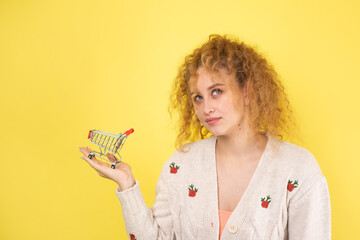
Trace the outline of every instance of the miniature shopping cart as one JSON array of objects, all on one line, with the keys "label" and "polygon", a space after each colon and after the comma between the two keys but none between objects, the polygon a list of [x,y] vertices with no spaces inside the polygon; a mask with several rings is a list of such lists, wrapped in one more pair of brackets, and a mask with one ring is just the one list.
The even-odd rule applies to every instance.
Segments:
[{"label": "miniature shopping cart", "polygon": [[[92,151],[90,152],[88,157],[91,159],[94,155],[104,160],[108,161],[112,163],[111,168],[115,169],[115,165],[121,161],[121,157],[119,153],[120,149],[121,149],[125,142],[125,141],[130,134],[134,132],[134,128],[133,130],[132,128],[123,133],[117,134],[115,134],[97,130],[90,130],[88,135],[88,139],[93,143],[100,147],[100,152]],[[106,153],[107,151],[111,153],[115,156],[115,154],[118,154],[119,158],[119,160],[115,158],[113,162],[103,157]]]}]

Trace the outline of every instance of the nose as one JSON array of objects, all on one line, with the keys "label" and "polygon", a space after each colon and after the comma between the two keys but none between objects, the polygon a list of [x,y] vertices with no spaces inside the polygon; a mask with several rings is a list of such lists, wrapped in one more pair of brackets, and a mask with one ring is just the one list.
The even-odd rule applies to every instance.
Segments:
[{"label": "nose", "polygon": [[210,99],[206,99],[204,98],[203,104],[203,108],[204,114],[209,114],[214,112],[215,110],[213,103],[214,102]]}]

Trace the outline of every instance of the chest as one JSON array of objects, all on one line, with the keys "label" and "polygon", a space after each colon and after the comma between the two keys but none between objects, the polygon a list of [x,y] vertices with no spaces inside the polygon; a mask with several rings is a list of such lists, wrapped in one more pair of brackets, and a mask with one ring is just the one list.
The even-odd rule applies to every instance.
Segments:
[{"label": "chest", "polygon": [[218,194],[218,199],[219,209],[227,211],[233,211],[236,207],[247,189],[252,178],[255,172],[257,166],[257,162],[256,162],[246,165],[240,167],[232,168],[223,167],[219,166],[217,172]]},{"label": "chest", "polygon": [[[223,166],[218,166],[215,158],[207,157],[204,161],[192,162],[188,165],[177,163],[180,167],[179,171],[175,174],[169,173],[172,178],[169,182],[169,202],[174,213],[175,226],[181,226],[176,230],[183,239],[213,239],[218,238],[220,222],[219,218],[218,209],[229,211],[233,212],[227,222],[223,234],[223,239],[229,239],[228,237],[233,234],[227,230],[232,226],[236,226],[238,236],[243,236],[235,239],[251,239],[255,231],[264,234],[267,230],[271,231],[275,228],[276,216],[284,216],[284,221],[286,221],[286,205],[282,206],[287,202],[282,200],[286,191],[287,177],[281,175],[283,171],[279,172],[274,170],[269,170],[269,166],[275,166],[263,161],[260,163],[255,161],[253,165],[233,166],[229,167]],[[267,208],[262,207],[261,199],[269,195],[271,198],[271,202]],[[260,236],[254,239],[265,239],[265,236]],[[193,191],[189,189],[192,187],[198,191]],[[277,186],[285,191],[279,191]],[[279,185],[279,181],[286,184]]]}]

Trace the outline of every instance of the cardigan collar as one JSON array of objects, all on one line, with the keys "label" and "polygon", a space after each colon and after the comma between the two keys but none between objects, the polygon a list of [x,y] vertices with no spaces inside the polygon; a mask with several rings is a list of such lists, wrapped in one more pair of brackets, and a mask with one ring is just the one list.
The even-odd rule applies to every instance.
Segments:
[{"label": "cardigan collar", "polygon": [[[271,160],[278,151],[279,145],[281,141],[277,139],[277,138],[270,134],[266,134],[268,140],[264,151],[262,154],[258,164],[254,173],[247,187],[229,219],[228,218],[228,223],[237,224],[235,225],[241,226],[245,220],[248,208],[247,204],[251,203],[251,199],[255,193],[258,185],[261,184],[262,176],[264,176],[269,169],[269,160]],[[210,141],[206,144],[205,159],[207,163],[207,170],[208,176],[206,177],[209,181],[207,182],[211,183],[210,188],[210,193],[208,205],[210,212],[210,216],[205,217],[210,221],[215,221],[217,227],[219,224],[219,216],[218,212],[219,208],[218,201],[218,185],[217,178],[215,150],[217,138],[216,136],[212,136],[205,140]],[[212,224],[209,222],[204,222],[205,225]],[[228,227],[226,223],[225,228]],[[208,212],[203,214],[209,214]],[[231,216],[235,215],[235,217]]]}]

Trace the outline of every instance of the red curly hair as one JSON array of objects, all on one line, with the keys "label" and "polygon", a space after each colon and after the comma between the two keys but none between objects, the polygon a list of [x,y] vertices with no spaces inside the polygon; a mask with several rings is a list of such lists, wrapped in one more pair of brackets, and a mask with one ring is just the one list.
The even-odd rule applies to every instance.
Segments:
[{"label": "red curly hair", "polygon": [[173,84],[169,108],[170,116],[175,110],[179,115],[178,133],[175,146],[183,151],[183,146],[185,143],[199,140],[211,135],[204,127],[196,116],[190,95],[189,86],[189,81],[191,77],[196,76],[196,72],[200,67],[204,67],[209,71],[215,73],[219,72],[219,69],[225,69],[230,73],[234,73],[237,81],[242,90],[246,84],[249,101],[249,113],[250,127],[257,133],[263,134],[269,133],[283,140],[283,134],[290,134],[291,126],[295,126],[293,114],[288,99],[278,75],[266,59],[245,43],[230,39],[227,34],[223,36],[216,34],[209,35],[209,40],[200,47],[195,49],[192,54],[186,56],[183,64],[179,67],[178,72]]}]

